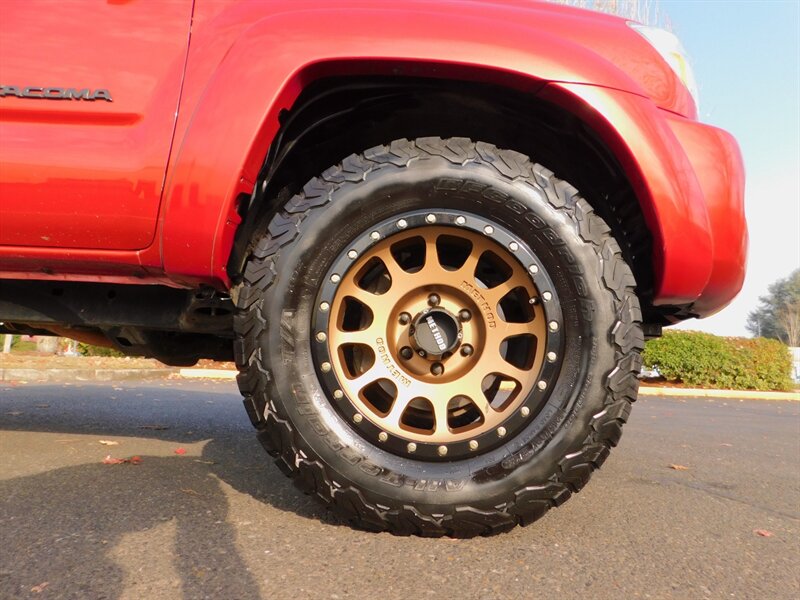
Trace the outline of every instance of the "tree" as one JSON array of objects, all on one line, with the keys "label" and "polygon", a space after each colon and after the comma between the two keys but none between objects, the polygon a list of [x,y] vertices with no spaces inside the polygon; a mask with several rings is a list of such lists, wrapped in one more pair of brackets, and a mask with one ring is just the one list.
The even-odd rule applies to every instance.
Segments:
[{"label": "tree", "polygon": [[759,306],[748,314],[746,326],[748,331],[755,336],[771,338],[779,340],[790,346],[800,346],[800,269],[797,269],[784,279],[779,279],[768,287],[768,293],[759,298]]},{"label": "tree", "polygon": [[568,5],[580,8],[609,13],[649,25],[668,29],[672,29],[668,16],[661,8],[659,0],[548,0],[554,3]]},{"label": "tree", "polygon": [[794,347],[800,346],[800,300],[796,299],[792,304],[781,308],[777,313],[777,322],[785,334],[787,345]]}]

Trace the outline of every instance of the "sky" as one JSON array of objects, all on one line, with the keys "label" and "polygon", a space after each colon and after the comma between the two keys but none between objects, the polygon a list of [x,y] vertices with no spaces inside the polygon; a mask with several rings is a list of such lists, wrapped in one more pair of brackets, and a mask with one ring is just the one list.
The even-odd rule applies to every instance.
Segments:
[{"label": "sky", "polygon": [[722,335],[747,335],[745,323],[748,312],[754,308],[770,283],[789,274],[800,265],[800,1],[753,1],[659,0],[660,8],[670,19],[672,31],[680,38],[690,57],[699,86],[700,120],[724,128],[736,137],[742,149],[747,174],[745,203],[750,236],[748,270],[742,292],[726,309],[709,318],[684,322],[679,328],[700,330]]}]

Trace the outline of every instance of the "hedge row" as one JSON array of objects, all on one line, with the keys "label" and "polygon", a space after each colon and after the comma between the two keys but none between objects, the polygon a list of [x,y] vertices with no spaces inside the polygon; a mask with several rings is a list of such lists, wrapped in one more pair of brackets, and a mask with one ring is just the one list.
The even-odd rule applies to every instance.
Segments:
[{"label": "hedge row", "polygon": [[721,337],[699,332],[679,331],[666,331],[663,337],[647,341],[643,356],[645,367],[656,369],[668,381],[681,383],[694,387],[749,390],[792,390],[791,370],[792,362],[788,347],[776,340],[761,338],[750,339]]},{"label": "hedge row", "polygon": [[93,345],[81,342],[77,342],[77,349],[78,353],[84,356],[97,357],[124,357],[125,354],[115,349],[111,348]]},{"label": "hedge row", "polygon": [[[111,348],[91,345],[81,342],[77,342],[76,347],[78,353],[84,356],[101,357],[121,357],[125,356],[123,353]],[[13,335],[12,340],[11,349],[17,351],[27,351],[31,352],[37,350],[37,345],[35,341],[26,340],[20,335]],[[61,338],[62,345],[66,343],[66,338]],[[2,336],[0,336],[0,341],[2,340]]]}]

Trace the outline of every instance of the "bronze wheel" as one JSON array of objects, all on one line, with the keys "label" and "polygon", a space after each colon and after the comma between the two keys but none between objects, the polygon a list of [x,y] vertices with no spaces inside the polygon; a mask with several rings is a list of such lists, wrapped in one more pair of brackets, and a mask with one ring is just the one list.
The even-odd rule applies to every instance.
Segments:
[{"label": "bronze wheel", "polygon": [[318,372],[336,406],[365,438],[401,455],[448,460],[482,452],[497,446],[536,416],[547,395],[547,387],[557,371],[561,346],[560,310],[552,282],[528,247],[501,225],[465,212],[437,210],[402,214],[375,225],[347,245],[328,272],[317,305],[313,329]]},{"label": "bronze wheel", "polygon": [[635,282],[610,229],[576,190],[521,154],[463,138],[420,138],[374,147],[324,171],[283,204],[260,231],[234,294],[238,382],[261,443],[299,487],[359,527],[402,534],[469,536],[485,535],[533,522],[583,487],[617,442],[637,391],[642,334]]}]

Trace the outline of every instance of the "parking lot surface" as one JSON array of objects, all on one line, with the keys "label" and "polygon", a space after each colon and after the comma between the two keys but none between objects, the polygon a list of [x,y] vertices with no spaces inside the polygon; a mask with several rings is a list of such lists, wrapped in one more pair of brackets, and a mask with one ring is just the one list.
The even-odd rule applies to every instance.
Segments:
[{"label": "parking lot surface", "polygon": [[[338,521],[292,486],[260,448],[232,382],[146,381],[120,384],[0,385],[0,597],[101,599],[232,598],[798,598],[800,592],[800,404],[792,402],[643,398],[637,402],[619,447],[581,493],[531,526],[493,537],[468,540],[406,538],[357,531]],[[106,459],[140,458],[140,463],[103,464]]]}]

